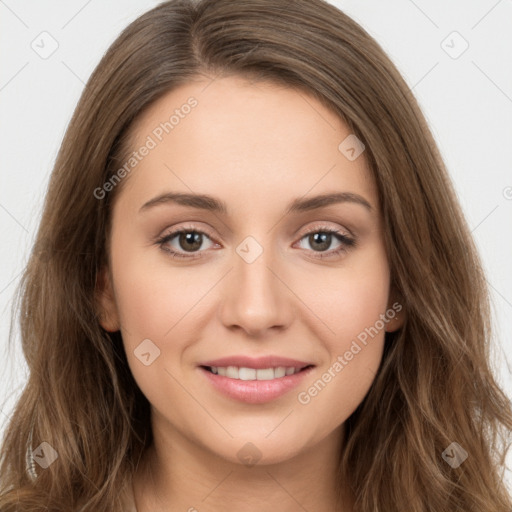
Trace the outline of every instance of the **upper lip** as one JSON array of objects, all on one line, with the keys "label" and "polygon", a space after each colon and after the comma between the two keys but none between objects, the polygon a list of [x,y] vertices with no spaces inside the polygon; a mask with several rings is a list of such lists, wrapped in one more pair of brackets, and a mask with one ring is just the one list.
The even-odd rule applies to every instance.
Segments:
[{"label": "upper lip", "polygon": [[301,369],[308,366],[313,365],[313,363],[282,357],[275,355],[271,355],[260,357],[251,357],[244,355],[235,355],[207,361],[200,364],[200,366],[205,366],[226,367],[230,366],[243,367],[258,369],[284,367],[293,367]]}]

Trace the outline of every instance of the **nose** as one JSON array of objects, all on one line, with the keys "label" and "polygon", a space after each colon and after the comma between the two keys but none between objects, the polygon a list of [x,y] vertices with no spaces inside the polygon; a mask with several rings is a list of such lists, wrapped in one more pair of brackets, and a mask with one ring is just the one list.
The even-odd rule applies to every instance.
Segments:
[{"label": "nose", "polygon": [[286,282],[286,276],[281,273],[279,269],[283,268],[278,263],[271,250],[265,249],[254,261],[249,262],[235,253],[233,254],[234,267],[227,277],[222,293],[223,297],[219,312],[221,321],[225,327],[231,330],[241,329],[251,337],[264,337],[270,330],[283,330],[289,326],[293,318],[293,294]]}]

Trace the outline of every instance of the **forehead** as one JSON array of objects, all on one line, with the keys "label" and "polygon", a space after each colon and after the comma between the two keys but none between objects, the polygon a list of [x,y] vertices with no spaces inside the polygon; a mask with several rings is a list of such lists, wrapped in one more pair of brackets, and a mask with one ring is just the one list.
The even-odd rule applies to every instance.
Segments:
[{"label": "forehead", "polygon": [[298,90],[268,82],[251,83],[239,76],[210,80],[194,80],[167,93],[154,103],[137,121],[131,129],[131,151],[136,151],[145,146],[150,148],[137,162],[127,179],[128,192],[140,203],[159,193],[170,191],[205,193],[226,198],[226,202],[247,209],[261,204],[289,202],[290,198],[336,191],[344,191],[362,194],[377,208],[377,196],[363,153],[353,161],[343,151],[343,142],[353,136],[348,127],[339,117],[312,96]]}]

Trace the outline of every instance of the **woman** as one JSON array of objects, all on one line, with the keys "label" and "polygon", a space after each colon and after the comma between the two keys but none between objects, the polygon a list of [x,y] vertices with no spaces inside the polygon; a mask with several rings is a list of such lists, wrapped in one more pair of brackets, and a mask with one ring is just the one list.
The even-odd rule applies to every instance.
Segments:
[{"label": "woman", "polygon": [[135,21],[116,40],[90,78],[67,131],[51,179],[36,246],[21,282],[21,332],[30,375],[10,422],[2,448],[1,512],[39,510],[192,510],[439,511],[510,511],[512,501],[501,479],[512,421],[510,403],[495,381],[489,362],[490,326],[487,291],[480,261],[442,160],[421,111],[399,73],[375,41],[349,17],[323,1],[201,1],[167,1]]}]

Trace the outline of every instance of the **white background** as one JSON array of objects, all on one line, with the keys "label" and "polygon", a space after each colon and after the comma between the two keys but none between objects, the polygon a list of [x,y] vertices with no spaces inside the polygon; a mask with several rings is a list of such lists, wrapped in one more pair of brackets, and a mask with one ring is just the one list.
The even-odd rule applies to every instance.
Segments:
[{"label": "white background", "polygon": [[[497,376],[508,394],[512,396],[512,23],[512,0],[451,0],[340,0],[331,2],[355,19],[376,39],[390,56],[418,98],[446,162],[471,229],[483,258],[492,295],[496,334]],[[86,81],[103,54],[123,28],[158,2],[145,0],[71,1],[0,0],[0,42],[1,46],[0,109],[0,279],[0,434],[27,376],[15,328],[16,351],[8,355],[7,346],[12,296],[33,241],[49,176],[64,132]],[[59,43],[57,50],[45,60],[30,47],[44,30]],[[455,58],[465,43],[454,30],[470,45],[465,52]]]}]

